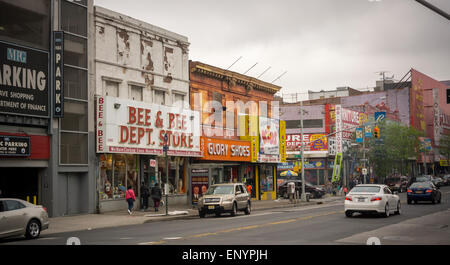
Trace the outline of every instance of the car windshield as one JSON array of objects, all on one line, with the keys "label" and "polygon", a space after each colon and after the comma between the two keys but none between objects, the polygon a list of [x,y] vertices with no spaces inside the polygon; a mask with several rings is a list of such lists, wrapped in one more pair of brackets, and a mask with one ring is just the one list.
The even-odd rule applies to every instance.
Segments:
[{"label": "car windshield", "polygon": [[409,187],[412,188],[429,188],[433,187],[431,185],[431,183],[427,182],[420,182],[422,183],[417,182],[415,183],[414,183]]},{"label": "car windshield", "polygon": [[380,187],[374,186],[357,186],[352,189],[351,192],[363,192],[378,193],[380,191]]},{"label": "car windshield", "polygon": [[234,190],[234,186],[232,185],[228,185],[230,186],[211,186],[208,190],[206,194],[207,195],[226,195],[233,194]]}]

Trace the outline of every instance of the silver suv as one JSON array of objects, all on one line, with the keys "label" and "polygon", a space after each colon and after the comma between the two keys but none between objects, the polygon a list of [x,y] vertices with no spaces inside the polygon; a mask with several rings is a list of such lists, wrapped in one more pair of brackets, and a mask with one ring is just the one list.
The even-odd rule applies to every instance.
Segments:
[{"label": "silver suv", "polygon": [[215,213],[218,217],[222,213],[227,212],[231,213],[231,216],[235,216],[238,210],[243,211],[248,215],[251,211],[251,200],[250,195],[247,190],[244,184],[240,183],[228,183],[224,184],[217,184],[210,186],[206,194],[199,199],[197,207],[198,207],[199,215],[202,219],[206,214]]}]

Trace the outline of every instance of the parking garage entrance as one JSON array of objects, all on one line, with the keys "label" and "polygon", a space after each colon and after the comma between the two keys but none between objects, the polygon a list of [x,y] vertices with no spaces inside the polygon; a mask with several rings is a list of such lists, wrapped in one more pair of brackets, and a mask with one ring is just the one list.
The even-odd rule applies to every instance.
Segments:
[{"label": "parking garage entrance", "polygon": [[39,203],[40,198],[40,194],[39,183],[40,183],[39,174],[40,168],[32,168],[10,167],[8,168],[0,167],[0,190],[1,192],[0,197],[7,198],[16,198],[20,199],[34,203],[34,202]]}]

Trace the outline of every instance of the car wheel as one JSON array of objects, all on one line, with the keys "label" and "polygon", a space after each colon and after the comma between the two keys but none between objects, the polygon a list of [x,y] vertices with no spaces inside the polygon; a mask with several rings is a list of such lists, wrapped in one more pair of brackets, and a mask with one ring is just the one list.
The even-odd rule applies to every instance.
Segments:
[{"label": "car wheel", "polygon": [[237,212],[237,208],[236,203],[233,203],[232,211],[231,212],[231,216],[236,216]]},{"label": "car wheel", "polygon": [[249,215],[251,212],[251,204],[249,200],[247,203],[247,206],[245,210],[244,211],[246,215]]},{"label": "car wheel", "polygon": [[390,213],[389,209],[389,205],[387,202],[385,206],[385,211],[383,215],[383,216],[387,218],[388,216],[389,218]]},{"label": "car wheel", "polygon": [[353,213],[354,212],[348,211],[345,212],[346,217],[352,217]]},{"label": "car wheel", "polygon": [[38,237],[40,233],[41,229],[40,227],[40,223],[36,220],[33,219],[28,223],[26,231],[26,238],[30,239],[34,239]]},{"label": "car wheel", "polygon": [[199,214],[200,218],[204,218],[206,214],[204,211],[199,211]]},{"label": "car wheel", "polygon": [[397,211],[396,209],[395,214],[400,215],[401,213],[401,205],[400,200],[397,205]]}]

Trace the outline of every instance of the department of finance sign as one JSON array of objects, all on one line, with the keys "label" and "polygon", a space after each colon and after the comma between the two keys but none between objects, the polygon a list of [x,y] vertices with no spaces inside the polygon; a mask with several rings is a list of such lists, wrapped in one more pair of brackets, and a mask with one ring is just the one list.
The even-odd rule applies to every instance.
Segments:
[{"label": "department of finance sign", "polygon": [[0,156],[29,156],[30,154],[30,137],[8,136],[0,136]]},{"label": "department of finance sign", "polygon": [[48,107],[49,103],[49,93],[48,64],[49,58],[47,52],[39,51],[0,41],[0,113],[5,113],[31,116],[48,117],[49,113]]}]

